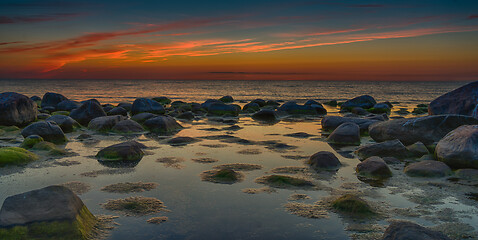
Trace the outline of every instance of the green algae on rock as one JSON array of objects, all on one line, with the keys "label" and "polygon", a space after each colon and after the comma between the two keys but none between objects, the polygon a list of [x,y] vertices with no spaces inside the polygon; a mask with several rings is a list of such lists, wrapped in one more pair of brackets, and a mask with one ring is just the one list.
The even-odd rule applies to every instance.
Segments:
[{"label": "green algae on rock", "polygon": [[350,214],[363,215],[367,215],[374,214],[374,212],[367,202],[355,195],[351,194],[346,194],[341,196],[332,202],[332,207],[337,210],[344,213]]},{"label": "green algae on rock", "polygon": [[101,190],[106,192],[119,193],[125,193],[138,192],[149,191],[156,188],[157,184],[158,186],[159,184],[151,182],[150,183],[136,182],[126,182],[124,183],[119,183],[108,185],[100,189]]},{"label": "green algae on rock", "polygon": [[258,164],[237,163],[236,163],[233,163],[229,164],[225,164],[219,165],[212,167],[215,169],[229,169],[237,171],[249,171],[262,169],[262,166]]},{"label": "green algae on rock", "polygon": [[267,176],[260,177],[255,180],[256,184],[257,183],[268,185],[268,186],[278,188],[310,188],[315,186],[315,184],[311,181],[303,178],[295,177],[284,175],[269,175]]},{"label": "green algae on rock", "polygon": [[160,224],[169,220],[169,218],[165,216],[160,216],[162,217],[154,217],[147,220],[148,223],[156,224]]},{"label": "green algae on rock", "polygon": [[0,167],[2,167],[8,165],[20,165],[25,164],[32,161],[38,160],[39,157],[35,154],[25,149],[17,147],[3,147],[5,148],[0,148]]},{"label": "green algae on rock", "polygon": [[36,143],[32,148],[33,150],[48,151],[50,155],[58,156],[67,154],[67,152],[63,149],[58,148],[56,145],[50,142],[44,141],[43,141]]},{"label": "green algae on rock", "polygon": [[38,135],[31,135],[27,137],[26,137],[23,142],[22,141],[21,147],[27,149],[31,148],[36,144],[45,140],[40,136]]},{"label": "green algae on rock", "polygon": [[163,202],[158,199],[150,197],[134,196],[136,197],[130,197],[123,199],[109,200],[102,205],[105,209],[115,211],[122,213],[126,215],[140,216],[152,214],[164,211],[166,207]]},{"label": "green algae on rock", "polygon": [[231,169],[226,168],[222,168],[220,169],[210,170],[202,172],[200,176],[203,181],[207,181],[215,183],[227,184],[231,184],[242,181],[244,177],[245,176],[241,173]]}]

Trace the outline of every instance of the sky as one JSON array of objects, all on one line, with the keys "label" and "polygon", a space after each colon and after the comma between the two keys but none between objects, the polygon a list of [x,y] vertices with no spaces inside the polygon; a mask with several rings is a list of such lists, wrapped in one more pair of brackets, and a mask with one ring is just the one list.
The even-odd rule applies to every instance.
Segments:
[{"label": "sky", "polygon": [[123,0],[105,1],[76,0],[66,1],[39,0],[35,1],[11,0],[0,0],[0,79],[169,79],[200,80],[204,79],[245,80],[322,80],[431,81],[467,81],[478,80],[478,0],[374,1],[348,0],[300,1],[251,1],[247,0],[235,1],[127,1]]}]

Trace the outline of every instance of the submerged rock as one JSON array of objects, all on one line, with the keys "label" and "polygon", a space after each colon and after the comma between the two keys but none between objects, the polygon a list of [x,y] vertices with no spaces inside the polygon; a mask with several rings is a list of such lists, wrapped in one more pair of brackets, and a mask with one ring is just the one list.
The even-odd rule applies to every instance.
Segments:
[{"label": "submerged rock", "polygon": [[315,185],[312,181],[302,178],[285,175],[281,175],[273,174],[275,175],[270,175],[261,177],[256,179],[255,182],[258,183],[267,185],[271,187],[280,188],[310,188],[315,187]]},{"label": "submerged rock", "polygon": [[139,98],[134,101],[132,106],[131,108],[131,112],[134,116],[135,115],[139,113],[145,112],[157,114],[164,114],[165,112],[163,105],[156,101],[150,99],[144,98]]},{"label": "submerged rock", "polygon": [[21,135],[26,138],[27,137],[31,135],[38,135],[42,137],[45,141],[48,141],[57,144],[61,144],[66,143],[67,139],[64,133],[60,127],[54,122],[48,121],[42,121],[40,122],[36,122],[32,124],[31,124],[22,130]]},{"label": "submerged rock", "polygon": [[441,240],[452,240],[442,233],[428,229],[414,223],[408,222],[392,222],[387,228],[385,232],[382,237],[382,240],[410,240],[414,239]]},{"label": "submerged rock", "polygon": [[428,108],[429,115],[450,114],[457,114],[470,116],[478,119],[478,81],[468,84],[445,94],[437,98],[431,102]]},{"label": "submerged rock", "polygon": [[404,172],[408,175],[414,177],[444,177],[450,175],[452,172],[450,168],[444,163],[439,161],[429,160],[425,160],[419,162],[413,163],[404,168]]},{"label": "submerged rock", "polygon": [[61,128],[64,133],[69,133],[74,131],[75,129],[80,128],[80,124],[72,118],[68,116],[60,115],[55,115],[46,119],[46,121],[50,121],[54,122]]},{"label": "submerged rock", "polygon": [[411,154],[405,146],[398,140],[392,140],[379,143],[375,143],[359,147],[355,152],[359,158],[362,160],[373,156],[386,157],[406,158],[411,156]]},{"label": "submerged rock", "polygon": [[144,122],[144,126],[150,131],[154,133],[165,134],[171,134],[176,132],[182,129],[183,127],[173,118],[169,116],[159,116],[148,119]]},{"label": "submerged rock", "polygon": [[306,115],[315,115],[319,114],[323,115],[327,113],[327,112],[324,107],[320,104],[303,105],[299,105],[295,102],[293,101],[289,101],[280,106],[277,110],[280,111],[288,113],[286,114],[299,115],[303,114]]},{"label": "submerged rock", "polygon": [[362,162],[357,165],[356,170],[359,176],[367,178],[375,179],[379,179],[391,177],[392,173],[386,163],[382,158],[375,156],[368,158]]},{"label": "submerged rock", "polygon": [[23,126],[28,124],[36,120],[37,116],[37,104],[32,100],[26,96],[13,92],[5,92],[0,94],[0,125],[9,126],[15,125],[16,126]]},{"label": "submerged rock", "polygon": [[198,142],[200,140],[195,138],[189,137],[176,137],[167,141],[167,143],[173,146],[181,146],[186,145],[192,143]]},{"label": "submerged rock", "polygon": [[16,147],[4,147],[0,148],[0,167],[3,167],[9,165],[22,165],[28,163],[32,161],[38,160],[38,156],[35,154],[29,151],[22,148]]},{"label": "submerged rock", "polygon": [[418,142],[421,142],[427,145],[437,142],[449,132],[462,125],[469,125],[478,124],[478,120],[472,117],[461,115],[434,115],[436,116],[431,116],[403,119],[398,119],[377,123],[371,126],[370,125],[369,134],[375,141],[379,142],[396,139],[400,140],[403,144],[408,145]]},{"label": "submerged rock", "polygon": [[356,215],[369,215],[374,213],[374,212],[368,203],[362,199],[355,195],[351,194],[346,194],[342,196],[341,196],[332,202],[332,207],[337,210],[344,213]]},{"label": "submerged rock", "polygon": [[243,180],[244,176],[243,174],[234,170],[226,168],[219,168],[221,169],[209,170],[204,172],[200,174],[200,176],[203,181],[207,181],[217,183],[228,184],[232,184]]},{"label": "submerged rock", "polygon": [[337,127],[346,122],[350,122],[354,123],[358,125],[361,131],[368,131],[370,125],[374,123],[379,122],[379,120],[362,118],[345,117],[333,116],[325,116],[321,121],[322,128],[326,130],[335,130]]},{"label": "submerged rock", "polygon": [[341,164],[338,158],[331,152],[325,151],[321,151],[312,155],[309,159],[307,163],[314,169],[317,170],[332,169],[336,169],[340,167],[342,165]]},{"label": "submerged rock", "polygon": [[101,204],[105,209],[122,213],[126,215],[141,216],[148,215],[161,212],[161,211],[165,210],[166,207],[163,202],[158,199],[150,197],[134,196],[136,197],[129,197],[124,199],[108,200],[105,204]]},{"label": "submerged rock", "polygon": [[137,161],[141,160],[144,154],[142,148],[146,148],[144,145],[135,141],[129,141],[131,142],[126,142],[112,145],[101,150],[97,153],[96,158],[102,161]]},{"label": "submerged rock", "polygon": [[88,126],[88,123],[93,119],[99,117],[107,116],[107,115],[103,109],[100,104],[96,103],[98,102],[93,100],[89,100],[85,102],[82,105],[76,109],[72,110],[70,114],[70,117],[74,119],[79,123],[84,126]]},{"label": "submerged rock", "polygon": [[452,167],[457,168],[473,168],[478,169],[478,125],[464,125],[452,131],[439,141],[435,149],[435,154],[438,160],[443,162]]},{"label": "submerged rock", "polygon": [[344,145],[360,145],[360,129],[358,125],[352,122],[345,122],[337,127],[329,136],[326,140],[330,143]]},{"label": "submerged rock", "polygon": [[89,211],[80,198],[67,188],[62,186],[51,186],[8,197],[4,202],[0,212],[0,239],[88,239],[97,220]]}]

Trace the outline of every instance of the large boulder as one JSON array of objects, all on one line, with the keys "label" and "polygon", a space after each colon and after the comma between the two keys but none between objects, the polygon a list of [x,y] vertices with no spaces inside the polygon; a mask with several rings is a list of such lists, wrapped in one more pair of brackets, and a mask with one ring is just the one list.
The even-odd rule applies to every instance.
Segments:
[{"label": "large boulder", "polygon": [[356,107],[360,107],[364,109],[368,109],[373,107],[376,103],[375,99],[372,97],[368,95],[361,95],[363,96],[356,97],[345,102],[341,105],[341,109],[346,109],[350,110]]},{"label": "large boulder", "polygon": [[344,145],[360,145],[360,129],[358,125],[352,122],[345,122],[339,126],[328,136],[327,141],[330,143]]},{"label": "large boulder", "polygon": [[256,112],[260,110],[260,108],[259,104],[255,103],[248,103],[244,105],[242,111],[245,112],[251,113]]},{"label": "large boulder", "polygon": [[37,104],[32,100],[26,96],[13,92],[5,92],[0,94],[0,125],[9,126],[15,125],[16,126],[23,126],[28,124],[36,120],[37,116]]},{"label": "large boulder", "polygon": [[108,116],[98,117],[91,120],[88,125],[88,128],[97,131],[103,132],[111,130],[117,123],[123,120],[125,120],[125,117],[120,115],[116,115],[112,116]]},{"label": "large boulder", "polygon": [[122,133],[134,133],[143,132],[144,130],[144,128],[138,123],[130,119],[126,119],[126,120],[119,121],[111,130],[115,132]]},{"label": "large boulder", "polygon": [[63,101],[57,104],[56,106],[56,110],[61,111],[72,111],[72,110],[77,108],[81,105],[78,102],[69,100],[63,100]]},{"label": "large boulder", "polygon": [[23,193],[6,198],[0,211],[0,239],[87,239],[97,221],[84,204],[79,197],[66,187],[55,185]]},{"label": "large boulder", "polygon": [[437,98],[430,103],[428,107],[428,112],[430,115],[451,114],[457,114],[471,116],[478,119],[478,81],[468,84],[445,94]]},{"label": "large boulder", "polygon": [[134,101],[131,109],[131,113],[134,115],[140,113],[145,112],[157,114],[164,114],[165,110],[162,104],[156,101],[146,98],[139,98]]},{"label": "large boulder", "polygon": [[64,133],[60,127],[54,122],[50,121],[39,121],[41,122],[36,122],[31,124],[23,129],[21,132],[22,136],[26,138],[27,137],[31,135],[36,135],[40,136],[46,141],[53,142],[51,143],[61,144],[66,143],[67,139]]},{"label": "large boulder", "polygon": [[107,162],[116,162],[129,161],[136,162],[141,160],[144,155],[143,148],[147,148],[144,145],[135,141],[130,141],[112,145],[105,148],[99,151],[96,156],[100,161]]},{"label": "large boulder", "polygon": [[408,175],[414,177],[444,177],[449,175],[453,172],[452,171],[445,163],[439,161],[429,160],[426,160],[418,162],[412,163],[406,167],[405,166],[404,172]]},{"label": "large boulder", "polygon": [[376,179],[387,178],[392,176],[392,172],[391,171],[384,160],[382,158],[375,156],[368,158],[362,162],[357,165],[356,170],[357,174],[361,177]]},{"label": "large boulder", "polygon": [[131,117],[131,119],[141,124],[142,124],[146,121],[150,119],[158,116],[158,115],[151,113],[140,113]]},{"label": "large boulder", "polygon": [[169,134],[174,133],[182,129],[183,127],[173,118],[169,116],[159,116],[148,119],[144,122],[144,126],[150,131],[154,133],[165,134]]},{"label": "large boulder", "polygon": [[72,118],[68,116],[60,115],[54,115],[46,119],[46,121],[51,121],[56,123],[62,129],[64,133],[69,133],[74,131],[75,129],[80,127],[80,124]]},{"label": "large boulder", "polygon": [[330,116],[325,116],[321,121],[322,128],[326,130],[333,130],[335,129],[342,124],[346,122],[350,122],[354,123],[358,125],[361,131],[366,131],[368,130],[370,125],[374,123],[379,122],[379,120],[372,119],[358,118],[350,117]]},{"label": "large boulder", "polygon": [[376,141],[379,142],[396,139],[400,140],[404,145],[410,145],[416,142],[421,142],[427,145],[437,142],[451,131],[462,125],[469,125],[478,124],[478,119],[469,116],[459,115],[436,115],[434,116],[429,116],[404,119],[398,119],[377,123],[370,126],[369,131],[370,136]]},{"label": "large boulder", "polygon": [[267,109],[263,109],[258,112],[254,113],[252,116],[253,119],[259,121],[271,123],[274,123],[279,121],[279,119],[278,115],[275,110]]},{"label": "large boulder", "polygon": [[421,239],[425,240],[452,240],[441,232],[431,230],[423,227],[414,223],[408,222],[392,222],[387,228],[385,232],[382,237],[382,240],[417,240]]},{"label": "large boulder", "polygon": [[127,116],[128,112],[127,110],[122,107],[117,107],[113,108],[107,112],[108,117],[109,116],[118,115]]},{"label": "large boulder", "polygon": [[336,169],[340,167],[341,163],[337,157],[331,152],[325,151],[321,151],[312,155],[309,159],[307,163],[314,169],[316,170],[331,169]]},{"label": "large boulder", "polygon": [[107,116],[100,104],[97,103],[97,101],[89,100],[85,102],[78,108],[70,112],[70,117],[74,119],[81,124],[88,127],[88,123],[93,119],[98,117]]},{"label": "large boulder", "polygon": [[452,131],[439,141],[435,149],[435,154],[438,160],[441,161],[454,168],[473,168],[478,169],[478,125],[464,125]]},{"label": "large boulder", "polygon": [[57,105],[61,102],[65,100],[69,100],[64,96],[63,95],[56,93],[48,92],[44,94],[44,95],[41,102],[41,107],[43,108],[48,107],[52,107],[55,109],[57,109]]},{"label": "large boulder", "polygon": [[412,155],[404,145],[400,141],[395,139],[396,140],[392,140],[379,143],[375,143],[359,147],[355,152],[359,159],[363,160],[373,156],[386,157],[406,158]]}]

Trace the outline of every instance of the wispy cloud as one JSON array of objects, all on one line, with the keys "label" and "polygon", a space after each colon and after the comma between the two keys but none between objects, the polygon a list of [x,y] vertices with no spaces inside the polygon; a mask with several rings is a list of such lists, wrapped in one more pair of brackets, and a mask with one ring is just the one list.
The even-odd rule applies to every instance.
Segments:
[{"label": "wispy cloud", "polygon": [[470,20],[474,19],[478,19],[478,14],[474,15],[471,15],[466,18]]}]

